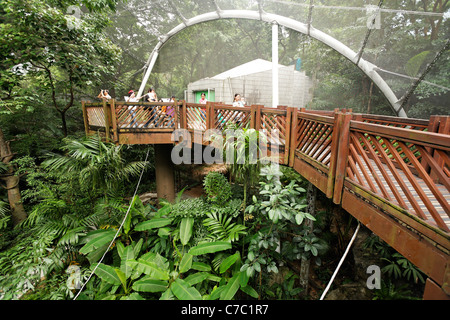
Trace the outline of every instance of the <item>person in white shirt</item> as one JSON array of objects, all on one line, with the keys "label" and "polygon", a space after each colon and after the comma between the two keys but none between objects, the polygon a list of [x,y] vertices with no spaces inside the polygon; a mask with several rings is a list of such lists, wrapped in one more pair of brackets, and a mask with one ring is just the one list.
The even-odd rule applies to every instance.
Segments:
[{"label": "person in white shirt", "polygon": [[241,101],[241,97],[240,94],[236,93],[234,97],[233,106],[234,107],[244,107],[244,104],[242,100]]},{"label": "person in white shirt", "polygon": [[[131,127],[137,127],[137,123],[135,119],[136,115],[135,109],[136,111],[137,106],[133,105],[130,106],[128,106],[128,109],[132,118],[130,124]],[[130,90],[128,93],[128,97],[125,96],[126,103],[127,102],[137,102],[139,101],[138,97],[137,99],[133,90]]]}]

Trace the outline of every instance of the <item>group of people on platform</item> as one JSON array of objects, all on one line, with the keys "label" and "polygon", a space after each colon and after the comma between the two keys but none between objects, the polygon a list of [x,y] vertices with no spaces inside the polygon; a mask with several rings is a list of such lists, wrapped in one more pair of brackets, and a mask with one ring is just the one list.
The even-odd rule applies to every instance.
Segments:
[{"label": "group of people on platform", "polygon": [[[169,120],[163,126],[171,127],[174,121],[175,109],[173,106],[154,106],[151,110],[148,121],[142,125],[143,128],[147,128],[153,121],[156,128],[158,125],[155,115],[159,114],[160,115],[169,117]],[[134,90],[130,90],[124,98],[126,102],[139,102],[143,98],[144,102],[164,102],[161,98],[159,101],[155,90],[152,86],[146,93],[138,97],[135,94]],[[137,105],[132,105],[128,107],[131,118],[130,127],[137,127],[138,125],[136,118],[136,113]],[[245,107],[245,99],[238,93],[234,94],[233,107]],[[112,99],[109,93],[109,90],[102,89],[97,98],[108,100]],[[208,101],[204,92],[202,94],[199,103],[206,105]],[[204,121],[206,118],[206,108],[201,108],[201,117]],[[167,102],[175,102],[175,96],[172,96]],[[144,110],[148,110],[150,106],[144,106]]]}]

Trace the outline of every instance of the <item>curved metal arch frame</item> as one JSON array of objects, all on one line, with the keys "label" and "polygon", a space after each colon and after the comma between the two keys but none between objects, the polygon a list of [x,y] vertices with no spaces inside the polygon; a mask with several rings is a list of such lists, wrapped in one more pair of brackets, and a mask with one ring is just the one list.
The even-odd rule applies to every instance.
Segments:
[{"label": "curved metal arch frame", "polygon": [[198,24],[205,22],[223,19],[246,19],[263,21],[269,23],[275,23],[309,36],[325,44],[339,53],[355,64],[358,67],[372,80],[382,92],[390,103],[393,110],[398,117],[407,117],[406,113],[402,107],[401,103],[389,86],[384,80],[376,71],[375,65],[361,58],[358,59],[358,54],[338,40],[310,25],[282,16],[261,11],[239,10],[220,10],[212,12],[206,13],[189,19],[186,19],[180,24],[171,30],[165,35],[160,37],[159,41],[153,50],[147,62],[147,69],[137,95],[141,96],[155,63],[162,46],[172,37],[186,28]]}]

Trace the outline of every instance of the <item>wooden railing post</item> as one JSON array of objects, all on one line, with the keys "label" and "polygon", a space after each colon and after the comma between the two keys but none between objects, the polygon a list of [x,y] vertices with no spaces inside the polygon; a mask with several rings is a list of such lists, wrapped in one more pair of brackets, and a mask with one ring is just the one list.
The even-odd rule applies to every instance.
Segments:
[{"label": "wooden railing post", "polygon": [[286,120],[285,137],[285,141],[284,150],[285,148],[284,155],[284,164],[287,165],[289,164],[290,151],[291,139],[291,129],[292,115],[295,109],[291,107],[287,107],[289,108],[286,108]]},{"label": "wooden railing post", "polygon": [[256,109],[257,109],[256,105],[251,105],[250,108],[251,108],[250,115],[250,128],[255,129],[256,129]]},{"label": "wooden railing post", "polygon": [[173,102],[172,100],[174,113],[173,116],[173,124],[174,130],[178,129],[178,114],[179,108],[178,103],[176,99],[175,98]]},{"label": "wooden railing post", "polygon": [[111,140],[110,133],[110,114],[108,106],[106,99],[103,99],[103,109],[105,125],[105,134],[107,141]]},{"label": "wooden railing post", "polygon": [[113,99],[110,101],[111,107],[111,118],[112,122],[113,134],[114,141],[117,145],[119,141],[119,135],[117,123],[117,115],[115,107],[115,99]]},{"label": "wooden railing post", "polygon": [[[449,135],[450,133],[450,116],[430,116],[430,122],[428,128],[429,131],[432,132]],[[432,156],[440,168],[444,168],[444,161],[438,153],[433,150],[429,150]],[[439,179],[435,172],[431,171],[430,176],[433,182],[438,183]]]},{"label": "wooden railing post", "polygon": [[186,129],[187,129],[187,109],[186,102],[187,101],[183,100],[181,116],[181,128]]},{"label": "wooden railing post", "polygon": [[348,162],[349,149],[350,135],[350,122],[353,115],[347,113],[343,114],[338,114],[338,117],[343,117],[338,123],[338,137],[333,137],[338,139],[338,144],[334,146],[335,148],[334,154],[336,155],[336,164],[334,184],[333,191],[333,202],[336,204],[340,204],[342,196],[344,181],[346,174],[346,170]]},{"label": "wooden railing post", "polygon": [[329,169],[327,183],[327,189],[326,196],[331,199],[333,198],[335,187],[336,174],[338,158],[339,143],[340,135],[340,131],[342,126],[343,118],[343,114],[340,112],[335,112],[334,117],[334,122],[333,126],[331,147]]},{"label": "wooden railing post", "polygon": [[260,130],[261,128],[261,109],[264,107],[261,105],[256,105],[255,123],[255,128],[256,130]]},{"label": "wooden railing post", "polygon": [[298,116],[298,112],[299,110],[297,108],[293,108],[292,112],[291,113],[291,123],[290,136],[290,140],[289,153],[290,151],[289,158],[289,166],[292,167],[294,166],[295,154],[296,145],[297,139],[297,130]]}]

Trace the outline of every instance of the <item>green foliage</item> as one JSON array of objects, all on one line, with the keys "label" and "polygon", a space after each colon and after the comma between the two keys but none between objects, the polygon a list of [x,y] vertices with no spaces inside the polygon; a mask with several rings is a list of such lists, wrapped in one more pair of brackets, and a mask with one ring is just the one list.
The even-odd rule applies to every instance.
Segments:
[{"label": "green foliage", "polygon": [[49,233],[40,235],[28,234],[7,250],[0,252],[0,290],[3,300],[7,300],[18,299],[29,292],[35,290],[38,285],[49,273],[62,265],[61,259],[51,247],[51,244],[54,239],[54,234]]},{"label": "green foliage", "polygon": [[391,282],[386,283],[383,279],[381,282],[381,287],[379,290],[375,290],[373,300],[420,300],[419,298],[413,297],[411,291],[407,289],[407,284],[400,285],[402,286],[397,287]]},{"label": "green foliage", "polygon": [[[105,258],[109,263],[96,264],[97,258],[106,251],[116,232],[114,229],[98,229],[90,232],[79,242],[84,245],[79,252],[87,257],[97,277],[92,279],[100,289],[93,292],[88,286],[85,293],[80,295],[80,299],[203,299],[233,299],[239,290],[253,297],[258,297],[256,291],[247,284],[248,276],[239,270],[242,264],[239,252],[234,249],[232,239],[238,241],[237,234],[244,235],[244,231],[236,228],[240,224],[230,223],[232,216],[226,220],[225,229],[221,230],[228,235],[224,238],[218,237],[214,227],[206,233],[204,238],[193,241],[196,225],[195,220],[203,221],[207,226],[213,219],[209,215],[205,218],[191,214],[183,202],[194,202],[189,199],[180,201],[174,205],[167,203],[157,211],[139,215],[145,218],[130,223],[129,232],[134,237],[125,237],[120,233]],[[180,214],[175,211],[180,208],[185,211]]]},{"label": "green foliage", "polygon": [[416,267],[408,260],[398,253],[393,253],[391,259],[386,258],[382,258],[382,260],[386,261],[388,264],[382,268],[382,271],[386,273],[390,276],[392,276],[397,279],[402,277],[409,281],[411,280],[415,283],[419,282],[424,283],[425,281],[420,270]]},{"label": "green foliage", "polygon": [[208,197],[207,199],[212,203],[222,206],[230,199],[231,195],[231,187],[225,176],[223,174],[216,172],[210,172],[205,176],[203,183],[204,189]]},{"label": "green foliage", "polygon": [[60,149],[66,154],[62,155],[55,154],[43,163],[43,168],[64,174],[72,179],[77,181],[83,191],[95,194],[105,194],[116,195],[125,182],[129,182],[131,178],[139,176],[139,175],[147,163],[143,161],[139,161],[126,163],[122,155],[122,151],[123,145],[117,146],[111,143],[106,143],[101,140],[100,136],[90,136],[80,140],[66,138],[64,141],[65,145]]},{"label": "green foliage", "polygon": [[240,235],[245,235],[246,226],[232,222],[233,217],[226,214],[213,212],[208,214],[203,223],[207,228],[210,233],[209,237],[216,240],[226,240],[232,242],[238,241]]},{"label": "green foliage", "polygon": [[7,203],[3,201],[0,201],[0,230],[5,229],[8,225],[11,219],[12,218],[8,215],[9,211]]},{"label": "green foliage", "polygon": [[283,277],[283,281],[281,283],[275,282],[268,288],[265,290],[265,294],[272,298],[275,298],[279,300],[291,300],[298,299],[298,295],[305,289],[296,286],[296,283],[299,277],[289,270]]}]

